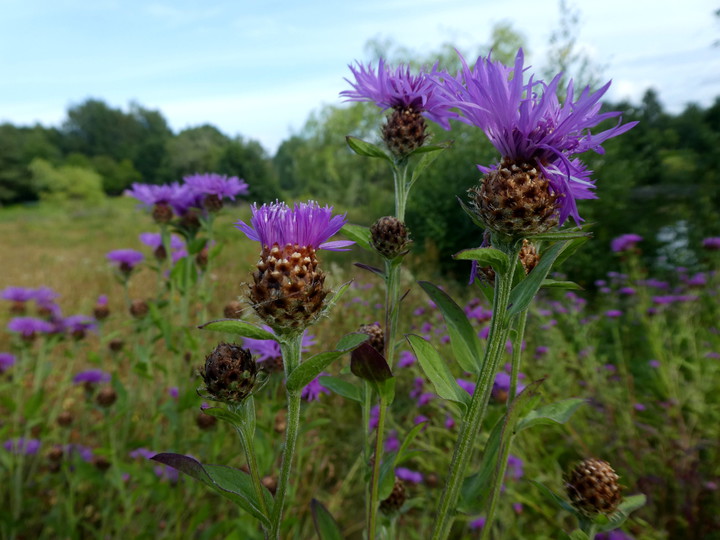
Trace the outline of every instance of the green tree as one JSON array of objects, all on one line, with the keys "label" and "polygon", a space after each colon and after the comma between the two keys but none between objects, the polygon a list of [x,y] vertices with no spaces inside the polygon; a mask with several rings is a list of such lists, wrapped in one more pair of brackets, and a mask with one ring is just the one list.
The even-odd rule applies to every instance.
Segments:
[{"label": "green tree", "polygon": [[174,180],[178,180],[189,174],[211,172],[217,171],[220,159],[226,146],[231,142],[229,138],[212,125],[207,124],[197,127],[185,129],[166,143],[167,155],[167,166],[170,177]]},{"label": "green tree", "polygon": [[246,140],[241,137],[237,137],[226,145],[220,154],[215,172],[244,179],[249,185],[250,199],[260,203],[272,201],[279,197],[280,193],[276,171],[265,151],[258,141]]},{"label": "green tree", "polygon": [[99,174],[90,169],[72,165],[64,165],[60,167],[56,167],[44,159],[36,158],[30,163],[29,167],[32,177],[32,181],[42,200],[56,204],[73,206],[77,204],[84,206],[98,205],[104,201],[105,197],[102,187],[102,179]]}]

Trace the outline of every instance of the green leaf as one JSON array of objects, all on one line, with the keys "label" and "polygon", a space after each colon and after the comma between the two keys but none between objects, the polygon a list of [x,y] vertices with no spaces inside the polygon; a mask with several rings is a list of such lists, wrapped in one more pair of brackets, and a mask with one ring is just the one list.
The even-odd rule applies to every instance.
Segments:
[{"label": "green leaf", "polygon": [[303,362],[293,370],[287,379],[286,384],[286,388],[290,391],[294,391],[302,389],[314,379],[328,366],[334,361],[345,354],[347,351],[329,351],[320,353]]},{"label": "green leaf", "polygon": [[427,341],[422,337],[415,335],[407,335],[406,337],[410,344],[425,374],[434,386],[435,390],[440,397],[458,403],[464,408],[469,406],[470,396],[466,391],[461,388],[451,373],[446,363],[440,356],[436,349]]},{"label": "green leaf", "polygon": [[510,306],[508,310],[508,316],[512,317],[527,308],[538,291],[557,258],[568,245],[570,241],[563,241],[555,244],[541,253],[540,261],[524,280],[512,290],[510,298]]},{"label": "green leaf", "polygon": [[192,255],[198,254],[206,246],[207,240],[204,238],[196,238],[187,244],[187,249],[189,254]]},{"label": "green leaf", "polygon": [[498,273],[502,274],[506,273],[509,267],[509,259],[507,255],[500,250],[490,247],[481,247],[461,251],[452,256],[458,260],[473,260],[478,262],[482,266],[490,266]]},{"label": "green leaf", "polygon": [[452,145],[452,141],[446,141],[446,142],[435,145],[422,146],[413,151],[410,156],[418,154],[424,154],[413,169],[410,182],[407,187],[408,191],[410,189],[428,166],[437,159],[441,153],[440,151],[447,149]]},{"label": "green leaf", "polygon": [[315,528],[320,540],[343,540],[343,535],[337,523],[325,506],[316,499],[311,499],[311,511]]},{"label": "green leaf", "polygon": [[587,402],[583,399],[575,398],[568,399],[546,405],[538,409],[532,411],[519,421],[516,428],[516,433],[528,428],[538,425],[557,424],[562,424],[566,423],[580,406]]},{"label": "green leaf", "polygon": [[370,242],[370,229],[367,227],[351,224],[345,224],[342,228],[340,232],[350,240],[355,241],[357,245],[368,251],[375,251]]},{"label": "green leaf", "polygon": [[589,241],[590,237],[588,235],[587,237],[579,238],[569,241],[568,245],[558,257],[554,266],[558,267],[566,260],[570,257],[583,245],[588,241]]},{"label": "green leaf", "polygon": [[352,280],[343,284],[338,290],[334,292],[331,298],[327,301],[325,306],[323,309],[323,314],[329,313],[332,309],[339,301],[346,292],[351,284]]},{"label": "green leaf", "polygon": [[548,232],[530,236],[526,238],[531,242],[542,241],[549,241],[554,242],[562,240],[570,240],[578,238],[591,238],[592,233],[578,229],[571,230],[552,232]]},{"label": "green leaf", "polygon": [[409,446],[415,438],[421,431],[425,426],[427,422],[421,422],[413,427],[408,433],[402,443],[397,453],[397,456],[395,460],[395,467],[402,463],[408,460],[408,456],[413,452],[406,452]]},{"label": "green leaf", "polygon": [[563,510],[567,511],[574,515],[577,515],[577,512],[574,507],[561,496],[552,491],[552,490],[540,482],[534,480],[530,480],[531,483],[537,487],[545,498],[559,507]]},{"label": "green leaf", "polygon": [[382,269],[369,265],[362,263],[355,262],[354,265],[360,268],[376,274],[380,276],[384,279],[386,278],[386,274],[385,273]]},{"label": "green leaf", "polygon": [[203,324],[197,328],[201,329],[217,331],[254,339],[265,340],[271,340],[278,341],[277,336],[251,323],[245,321],[234,319],[220,319]]},{"label": "green leaf", "polygon": [[446,323],[454,356],[461,368],[465,371],[473,373],[479,373],[483,360],[483,349],[476,332],[462,309],[446,293],[430,282],[422,281],[418,283],[440,310]]},{"label": "green leaf", "polygon": [[645,505],[647,497],[643,494],[638,494],[624,499],[613,514],[608,516],[600,515],[596,516],[593,521],[598,525],[598,532],[605,532],[616,529],[622,526],[629,517],[631,513]]},{"label": "green leaf", "polygon": [[503,478],[498,478],[500,467],[507,465],[499,463],[499,457],[504,453],[503,449],[511,443],[518,420],[526,414],[528,408],[535,403],[539,386],[543,383],[544,378],[530,383],[516,398],[512,403],[509,409],[498,421],[494,427],[484,449],[479,472],[465,479],[461,488],[462,506],[464,511],[473,512],[481,510],[487,497],[492,491],[497,482],[502,482]]},{"label": "green leaf", "polygon": [[458,196],[457,199],[461,207],[475,225],[482,229],[486,229],[486,225],[482,222],[474,211],[461,199]]},{"label": "green leaf", "polygon": [[568,535],[568,536],[570,540],[591,540],[585,532],[579,529],[577,529]]},{"label": "green leaf", "polygon": [[392,163],[393,163],[393,159],[380,147],[362,140],[356,137],[350,136],[346,136],[346,141],[348,145],[356,154],[368,157],[385,159]]},{"label": "green leaf", "polygon": [[350,352],[369,339],[369,335],[364,333],[358,332],[355,332],[344,335],[336,345],[335,350],[345,352]]},{"label": "green leaf", "polygon": [[170,278],[177,288],[184,293],[193,288],[198,278],[198,273],[192,258],[188,257],[183,257],[176,262],[170,273]]},{"label": "green leaf", "polygon": [[552,288],[570,290],[583,290],[583,287],[576,283],[572,281],[561,281],[550,279],[544,279],[541,286],[543,288]]},{"label": "green leaf", "polygon": [[381,501],[389,497],[393,489],[395,481],[395,466],[396,454],[392,452],[386,456],[385,460],[381,463],[378,492],[378,499]]},{"label": "green leaf", "polygon": [[345,398],[361,403],[363,402],[362,395],[362,391],[355,385],[342,379],[332,376],[321,376],[318,380],[321,385],[326,388]]},{"label": "green leaf", "polygon": [[206,414],[215,417],[228,423],[235,427],[241,426],[243,423],[243,418],[238,414],[234,412],[224,408],[220,407],[213,407],[202,410]]},{"label": "green leaf", "polygon": [[[181,454],[165,453],[156,454],[152,459],[169,466],[200,481],[234,502],[243,509],[259,520],[267,527],[270,523],[268,517],[261,511],[250,476],[242,471],[225,466],[213,465],[205,465],[190,457]],[[263,489],[266,507],[272,508],[272,497],[267,489]]]}]

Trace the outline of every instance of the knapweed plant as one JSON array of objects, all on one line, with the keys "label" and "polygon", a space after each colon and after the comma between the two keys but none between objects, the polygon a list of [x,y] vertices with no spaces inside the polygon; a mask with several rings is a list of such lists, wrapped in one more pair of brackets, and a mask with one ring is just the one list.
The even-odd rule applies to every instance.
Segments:
[{"label": "knapweed plant", "polygon": [[282,460],[274,497],[261,482],[254,449],[255,415],[254,394],[268,375],[257,364],[250,351],[234,344],[222,343],[207,357],[202,375],[206,387],[200,391],[209,399],[225,403],[227,408],[206,408],[205,413],[227,421],[235,427],[247,460],[249,475],[239,470],[211,465],[204,466],[192,458],[176,454],[158,454],[154,459],[178,469],[204,482],[229,497],[258,519],[267,538],[280,538],[283,514],[289,489],[293,459],[300,429],[302,393],[330,364],[365,341],[368,335],[360,333],[350,334],[341,339],[334,350],[321,353],[303,361],[301,356],[304,332],[331,308],[348,285],[343,286],[328,300],[329,291],[325,286],[325,276],[317,257],[317,250],[344,250],[355,242],[344,240],[330,240],[345,224],[344,216],[332,214],[332,208],[312,202],[297,203],[292,207],[280,202],[253,207],[250,225],[241,221],[236,226],[251,240],[259,242],[261,250],[260,257],[248,288],[247,301],[257,315],[274,332],[269,332],[260,326],[236,318],[209,322],[202,327],[257,340],[277,341],[281,350],[287,402],[287,415]]}]

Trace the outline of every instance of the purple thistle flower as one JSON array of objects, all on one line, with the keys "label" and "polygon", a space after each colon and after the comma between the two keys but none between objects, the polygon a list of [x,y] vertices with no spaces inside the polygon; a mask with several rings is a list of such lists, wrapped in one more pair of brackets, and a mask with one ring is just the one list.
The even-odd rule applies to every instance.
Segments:
[{"label": "purple thistle flower", "polygon": [[427,416],[420,414],[415,417],[412,424],[416,425],[424,423],[429,422],[429,418]]},{"label": "purple thistle flower", "polygon": [[368,430],[371,431],[377,428],[379,423],[379,405],[376,405],[371,408],[370,417],[368,425]]},{"label": "purple thistle flower", "polygon": [[720,237],[707,237],[702,242],[702,247],[707,250],[712,251],[720,250]]},{"label": "purple thistle flower", "polygon": [[76,455],[80,457],[84,462],[89,463],[91,462],[93,457],[93,453],[92,449],[86,446],[78,444],[74,444],[70,443],[72,444],[67,444],[63,447],[64,453],[70,456]]},{"label": "purple thistle flower", "polygon": [[61,321],[62,326],[68,333],[78,337],[83,337],[86,332],[97,328],[97,323],[93,318],[85,315],[73,315],[63,318]]},{"label": "purple thistle flower", "polygon": [[129,272],[138,264],[144,260],[144,255],[139,251],[131,249],[120,249],[111,251],[106,254],[106,257],[110,262],[115,264],[122,272]]},{"label": "purple thistle flower", "polygon": [[21,287],[9,286],[4,289],[0,295],[1,298],[7,300],[15,302],[21,302],[23,303],[34,299],[35,291],[34,289]]},{"label": "purple thistle flower", "polygon": [[484,517],[479,517],[475,519],[471,521],[470,521],[468,525],[471,530],[480,530],[484,528],[486,522],[486,518]]},{"label": "purple thistle flower", "polygon": [[618,318],[622,316],[623,312],[620,310],[609,310],[605,312],[605,316],[609,318]]},{"label": "purple thistle flower", "polygon": [[416,358],[412,351],[404,350],[399,353],[398,367],[405,368],[403,367],[408,367],[412,365],[416,362]]},{"label": "purple thistle flower", "polygon": [[506,472],[506,477],[509,477],[515,480],[518,480],[522,478],[524,474],[524,463],[522,459],[514,455],[510,454],[508,457],[508,460]]},{"label": "purple thistle flower", "polygon": [[150,459],[158,453],[149,450],[143,447],[141,447],[129,452],[128,456],[134,459],[140,458]]},{"label": "purple thistle flower", "polygon": [[202,196],[208,195],[212,195],[216,196],[220,199],[227,198],[234,201],[236,195],[247,195],[249,192],[247,183],[237,177],[230,177],[213,173],[206,173],[204,174],[196,174],[184,177],[183,179],[186,185],[190,187],[192,191]]},{"label": "purple thistle flower", "polygon": [[611,243],[611,248],[614,253],[623,252],[631,250],[635,247],[637,243],[643,241],[643,237],[639,235],[635,234],[624,234],[613,239]]},{"label": "purple thistle flower", "polygon": [[400,479],[404,481],[417,484],[423,482],[423,475],[419,472],[410,470],[410,469],[402,467],[397,467],[395,470],[395,475]]},{"label": "purple thistle flower", "polygon": [[446,429],[450,429],[454,428],[456,424],[454,419],[451,415],[446,415],[444,426]]},{"label": "purple thistle flower", "polygon": [[3,445],[4,449],[14,454],[32,455],[37,454],[41,444],[39,439],[21,437],[19,438],[6,440]]},{"label": "purple thistle flower", "polygon": [[330,394],[331,392],[327,389],[320,383],[318,377],[329,374],[322,372],[319,376],[312,380],[308,385],[304,387],[301,394],[301,398],[309,402],[319,400],[322,394]]},{"label": "purple thistle flower", "polygon": [[82,371],[76,374],[73,379],[73,383],[76,384],[86,383],[89,384],[99,384],[111,381],[111,376],[107,373],[100,369],[90,369],[88,370]]},{"label": "purple thistle flower", "polygon": [[9,353],[5,352],[0,352],[0,373],[4,373],[6,371],[15,364],[16,360],[15,356]]},{"label": "purple thistle flower", "polygon": [[386,453],[393,452],[399,450],[401,444],[396,431],[392,430],[387,436],[384,447]]},{"label": "purple thistle flower", "polygon": [[171,398],[176,399],[179,397],[179,388],[175,386],[168,388],[168,394]]},{"label": "purple thistle flower", "polygon": [[[149,232],[145,232],[139,234],[139,239],[142,243],[155,250],[162,246],[162,235],[159,233]],[[184,249],[185,245],[184,241],[178,235],[172,235],[170,239],[170,248],[174,250]]]},{"label": "purple thistle flower", "polygon": [[633,537],[627,534],[620,529],[616,529],[611,531],[599,533],[596,535],[594,540],[634,540]]},{"label": "purple thistle flower", "polygon": [[7,327],[8,331],[20,333],[24,338],[30,338],[39,333],[52,333],[56,331],[56,327],[51,323],[42,319],[31,317],[15,317],[9,321]]},{"label": "purple thistle flower", "polygon": [[430,120],[437,123],[446,130],[450,130],[449,119],[457,117],[455,113],[450,112],[450,108],[438,94],[434,84],[427,74],[422,71],[416,75],[410,74],[410,68],[402,65],[393,70],[380,58],[378,65],[377,73],[371,66],[365,66],[359,63],[355,66],[349,66],[355,78],[355,82],[345,79],[354,89],[340,92],[340,96],[345,97],[347,101],[360,101],[373,102],[384,111],[390,108],[399,109],[412,109],[417,112],[421,112]]},{"label": "purple thistle flower", "polygon": [[474,393],[475,389],[475,383],[459,378],[455,380],[457,381],[457,382],[460,387],[471,395]]},{"label": "purple thistle flower", "polygon": [[[274,340],[263,340],[251,338],[243,338],[243,346],[251,352],[255,356],[257,363],[282,357],[281,349],[279,343]],[[304,334],[301,343],[302,352],[307,352],[316,342],[314,335],[310,334]],[[262,329],[274,334],[274,332],[268,325],[262,325]]]},{"label": "purple thistle flower", "polygon": [[161,204],[172,205],[176,198],[183,188],[176,182],[170,184],[158,185],[135,183],[132,184],[131,188],[125,191],[124,195],[132,197],[138,200],[141,204],[147,208],[151,208],[156,205]]},{"label": "purple thistle flower", "polygon": [[[573,81],[569,83],[565,99],[561,105],[556,93],[563,74],[558,74],[549,84],[531,79],[523,83],[524,56],[521,48],[516,55],[514,68],[507,67],[499,62],[480,57],[472,70],[461,56],[462,70],[455,78],[444,73],[435,73],[434,77],[451,107],[457,107],[461,114],[461,121],[481,128],[504,159],[536,165],[548,180],[553,191],[560,196],[560,225],[571,215],[577,223],[581,222],[575,200],[595,198],[594,181],[590,179],[591,172],[574,155],[590,150],[603,154],[602,143],[631,129],[637,122],[619,125],[594,135],[589,130],[605,120],[620,116],[619,112],[600,113],[600,100],[610,86],[610,82],[592,94],[587,86],[576,99]],[[479,167],[485,174],[491,169]]]},{"label": "purple thistle flower", "polygon": [[295,203],[293,208],[288,207],[285,203],[277,202],[269,205],[263,204],[259,209],[256,204],[252,204],[252,217],[249,225],[242,221],[238,221],[236,225],[249,239],[260,242],[263,248],[271,248],[275,245],[282,247],[288,244],[334,251],[344,251],[355,242],[351,241],[336,241],[328,242],[329,238],[336,234],[346,222],[345,214],[332,216],[333,208],[329,206],[321,207],[315,200],[307,203]]}]

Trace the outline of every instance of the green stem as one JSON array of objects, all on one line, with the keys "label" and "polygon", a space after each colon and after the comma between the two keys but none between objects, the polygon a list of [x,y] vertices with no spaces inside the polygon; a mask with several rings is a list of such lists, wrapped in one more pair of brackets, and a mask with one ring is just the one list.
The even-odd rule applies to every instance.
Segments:
[{"label": "green stem", "polygon": [[[447,482],[441,497],[432,538],[436,540],[443,540],[448,537],[454,517],[454,512],[462,483],[472,454],[476,437],[483,420],[491,392],[498,363],[507,339],[509,324],[507,312],[515,267],[512,263],[507,274],[498,273],[496,278],[491,327],[483,363],[483,369],[479,375],[469,408],[463,419],[453,455]],[[509,260],[514,261],[517,257],[517,249],[510,249]]]},{"label": "green stem", "polygon": [[515,340],[513,344],[513,351],[511,365],[511,377],[510,386],[507,403],[508,410],[509,410],[515,398],[517,390],[517,386],[520,368],[522,352],[522,347],[528,314],[528,310],[524,309],[520,314],[517,321],[517,332]]},{"label": "green stem", "polygon": [[393,173],[395,192],[395,214],[397,219],[404,222],[405,211],[409,192],[409,187],[407,184],[407,176],[408,168],[407,163],[393,166]]},{"label": "green stem", "polygon": [[379,480],[383,452],[384,426],[386,418],[387,406],[387,401],[384,396],[380,396],[380,401],[378,423],[376,431],[376,439],[373,463],[371,481],[370,499],[368,517],[368,540],[375,539],[378,504]]},{"label": "green stem", "polygon": [[[280,529],[283,509],[288,488],[291,469],[299,428],[301,391],[286,391],[288,405],[287,422],[281,468],[271,518],[271,538],[280,539]],[[302,333],[283,337],[280,343],[283,358],[286,380],[300,363]]]},{"label": "green stem", "polygon": [[[265,500],[264,489],[259,474],[259,470],[251,434],[246,431],[246,425],[241,426],[235,426],[236,430],[240,437],[252,481],[261,511],[267,516],[269,514]],[[247,398],[252,400],[252,397]]]}]

